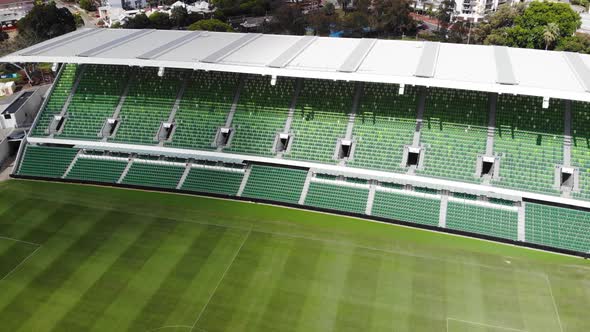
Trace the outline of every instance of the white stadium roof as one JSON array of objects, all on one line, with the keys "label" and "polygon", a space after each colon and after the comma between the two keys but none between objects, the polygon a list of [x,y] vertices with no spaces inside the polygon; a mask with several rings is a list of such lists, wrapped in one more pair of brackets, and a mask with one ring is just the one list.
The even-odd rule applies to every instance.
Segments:
[{"label": "white stadium roof", "polygon": [[82,29],[27,48],[0,58],[0,62],[47,62],[127,65],[151,67],[181,68],[309,78],[405,84],[518,94],[583,101],[590,101],[590,56],[575,53],[476,45],[390,40],[339,38],[190,31],[109,29]]}]

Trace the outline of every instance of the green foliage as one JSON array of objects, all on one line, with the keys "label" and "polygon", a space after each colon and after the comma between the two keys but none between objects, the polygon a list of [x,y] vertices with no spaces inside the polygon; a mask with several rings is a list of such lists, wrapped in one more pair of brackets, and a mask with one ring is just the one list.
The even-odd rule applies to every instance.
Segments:
[{"label": "green foliage", "polygon": [[335,7],[333,3],[329,2],[327,2],[322,9],[323,13],[326,15],[330,16],[335,14]]},{"label": "green foliage", "polygon": [[79,3],[80,8],[87,11],[94,11],[96,10],[96,6],[95,6],[93,1],[91,0],[80,0]]},{"label": "green foliage", "polygon": [[260,16],[264,15],[270,8],[270,0],[215,0],[211,2],[217,9],[217,11],[221,12],[224,16],[228,16],[249,15]]},{"label": "green foliage", "polygon": [[416,31],[416,23],[410,15],[412,11],[410,2],[407,0],[375,0],[373,3],[374,8],[372,17],[372,27],[376,30],[397,35],[412,33]]},{"label": "green foliage", "polygon": [[359,11],[355,11],[345,16],[342,21],[342,27],[346,32],[347,36],[358,37],[363,37],[363,29],[369,26],[369,19],[367,15]]},{"label": "green foliage", "polygon": [[338,17],[335,15],[328,15],[323,11],[317,11],[310,14],[306,17],[308,26],[312,28],[316,35],[325,36],[329,35],[331,26],[338,22]]},{"label": "green foliage", "polygon": [[156,12],[154,13],[153,13],[149,16],[150,26],[155,29],[169,29],[171,26],[171,22],[170,18],[168,14],[164,12]]},{"label": "green foliage", "polygon": [[177,6],[177,7],[172,8],[170,18],[171,24],[177,27],[181,27],[185,25],[188,19],[188,12],[186,8],[181,6]]},{"label": "green foliage", "polygon": [[79,12],[74,14],[74,19],[77,27],[83,26],[84,24],[84,22]]},{"label": "green foliage", "polygon": [[302,35],[305,33],[306,23],[306,18],[299,9],[293,6],[289,6],[288,4],[282,4],[274,13],[275,20],[274,20],[272,25],[273,31],[280,33],[296,35]]},{"label": "green foliage", "polygon": [[534,1],[527,8],[522,5],[513,6],[505,5],[500,6],[497,12],[488,16],[485,23],[479,25],[474,31],[474,41],[479,43],[497,45],[504,45],[514,47],[545,49],[550,49],[560,44],[560,40],[571,36],[581,24],[580,16],[567,4],[561,3]]},{"label": "green foliage", "polygon": [[144,29],[150,27],[150,21],[147,16],[143,13],[140,13],[131,18],[129,18],[125,24],[123,26],[124,28],[133,29]]},{"label": "green foliage", "polygon": [[76,22],[74,17],[67,8],[57,8],[54,2],[43,4],[36,4],[27,15],[17,22],[17,26],[19,31],[19,35],[33,43],[52,38],[76,30]]},{"label": "green foliage", "polygon": [[584,53],[590,53],[590,35],[582,33],[577,33],[573,36],[571,36],[561,39],[555,50],[566,51]]},{"label": "green foliage", "polygon": [[529,30],[542,29],[550,23],[556,23],[559,27],[560,34],[562,37],[571,36],[581,25],[581,17],[573,10],[569,4],[556,2],[541,2],[535,1],[530,3],[522,15],[516,18],[515,24]]},{"label": "green foliage", "polygon": [[233,31],[232,27],[228,24],[216,19],[206,19],[193,23],[187,29],[192,31],[197,30],[213,31],[224,32],[231,32]]}]

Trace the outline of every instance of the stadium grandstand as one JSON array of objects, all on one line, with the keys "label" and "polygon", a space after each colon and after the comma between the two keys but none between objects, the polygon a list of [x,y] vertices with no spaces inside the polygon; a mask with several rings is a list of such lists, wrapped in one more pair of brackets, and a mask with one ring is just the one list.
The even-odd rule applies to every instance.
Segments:
[{"label": "stadium grandstand", "polygon": [[590,56],[572,53],[424,42],[181,31],[82,29],[0,58],[2,62],[59,62],[58,76],[18,154],[13,176],[183,192],[266,202],[351,215],[581,255],[590,254]]}]

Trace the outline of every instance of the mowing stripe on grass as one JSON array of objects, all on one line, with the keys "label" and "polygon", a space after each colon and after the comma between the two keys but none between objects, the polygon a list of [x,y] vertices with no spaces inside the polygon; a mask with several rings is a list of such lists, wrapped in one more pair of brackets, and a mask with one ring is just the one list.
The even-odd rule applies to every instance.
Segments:
[{"label": "mowing stripe on grass", "polygon": [[104,274],[79,298],[77,303],[73,307],[56,325],[52,331],[70,331],[89,330],[97,320],[97,318],[103,317],[103,313],[125,287],[134,275],[153,254],[160,244],[160,238],[165,234],[169,233],[175,225],[151,220],[147,227],[141,233],[116,260]]},{"label": "mowing stripe on grass", "polygon": [[[270,235],[265,235],[271,238],[270,246],[266,246],[262,248],[263,252],[259,254],[263,257],[256,271],[255,277],[249,286],[248,293],[252,298],[249,304],[249,310],[245,324],[245,330],[249,331],[262,330],[280,330],[284,331],[287,329],[281,328],[281,319],[276,315],[267,316],[269,310],[276,311],[276,307],[283,307],[285,303],[273,303],[272,301],[277,299],[273,296],[279,292],[282,284],[281,279],[286,268],[287,263],[287,259],[292,253],[296,241],[292,239]],[[267,285],[263,289],[258,285]]]},{"label": "mowing stripe on grass", "polygon": [[[284,267],[279,276],[278,288],[274,290],[269,303],[264,309],[263,317],[262,321],[280,331],[294,331],[297,327],[304,305],[309,290],[312,285],[310,277],[312,272],[317,269],[317,265],[320,257],[318,253],[323,250],[324,244],[320,242],[303,238],[288,238],[293,244],[284,264]],[[283,308],[285,309],[277,312],[276,308]]]},{"label": "mowing stripe on grass", "polygon": [[[169,226],[170,232],[162,234],[157,248],[145,262],[135,272],[102,314],[100,319],[96,319],[92,331],[127,330],[129,325],[141,311],[142,307],[149,301],[150,297],[154,294],[178,261],[190,246],[193,238],[199,235],[205,228],[179,223],[173,223]],[[166,312],[165,300],[161,304],[162,315]],[[170,220],[160,219],[156,222],[170,224]],[[139,329],[140,332],[147,329]]]},{"label": "mowing stripe on grass", "polygon": [[[52,329],[58,322],[63,317],[77,304],[78,300],[110,267],[125,250],[130,246],[146,227],[148,223],[143,222],[141,223],[123,223],[117,227],[117,231],[110,236],[93,255],[83,262],[78,270],[69,277],[56,293],[43,304],[29,321],[21,327],[21,331],[36,331],[42,328],[47,331]],[[120,215],[127,220],[138,217],[121,213]]]},{"label": "mowing stripe on grass", "polygon": [[334,331],[366,331],[370,328],[372,316],[371,313],[378,309],[376,303],[378,272],[375,268],[379,268],[382,254],[360,248],[356,248],[353,252],[351,263],[345,277],[345,285],[339,301],[336,323]]},{"label": "mowing stripe on grass", "polygon": [[139,313],[130,324],[129,330],[134,331],[139,331],[153,329],[163,326],[170,315],[170,311],[174,310],[178,305],[182,305],[181,300],[183,295],[189,287],[190,283],[199,273],[211,256],[214,250],[222,239],[226,229],[224,228],[212,226],[204,226],[197,236],[194,237],[190,245],[179,258],[174,266],[168,273],[163,281],[141,308]]},{"label": "mowing stripe on grass", "polygon": [[191,330],[195,328],[199,322],[203,314],[207,309],[211,301],[215,295],[219,287],[223,281],[227,273],[231,268],[236,259],[239,255],[244,246],[248,240],[252,232],[251,233],[251,229],[246,235],[243,240],[243,241],[230,262],[229,263],[221,276],[207,301],[198,315],[192,326]]},{"label": "mowing stripe on grass", "polygon": [[26,287],[14,297],[12,301],[7,305],[3,309],[0,313],[0,320],[4,322],[2,327],[9,331],[15,331],[30,318],[33,313],[55,292],[60,289],[60,286],[66,281],[69,276],[79,268],[81,263],[94,253],[98,248],[116,229],[117,222],[114,216],[106,214],[101,221],[96,222],[80,236],[63,252],[53,262],[53,264],[47,266],[31,280],[27,283]]}]

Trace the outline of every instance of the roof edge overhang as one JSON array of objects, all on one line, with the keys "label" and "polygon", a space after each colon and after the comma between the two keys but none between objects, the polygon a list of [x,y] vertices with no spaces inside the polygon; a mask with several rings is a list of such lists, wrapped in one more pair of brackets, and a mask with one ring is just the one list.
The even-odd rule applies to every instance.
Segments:
[{"label": "roof edge overhang", "polygon": [[404,76],[387,75],[367,72],[347,72],[297,69],[289,68],[276,68],[265,66],[251,66],[217,63],[169,61],[141,59],[123,59],[91,57],[84,57],[30,56],[21,56],[16,53],[0,58],[0,62],[69,63],[88,64],[120,65],[161,68],[159,67],[199,70],[229,72],[275,76],[302,78],[352,81],[412,85],[487,92],[491,93],[524,95],[586,102],[590,102],[590,93],[516,85],[480,83],[469,81],[461,81],[447,80],[428,77]]}]

